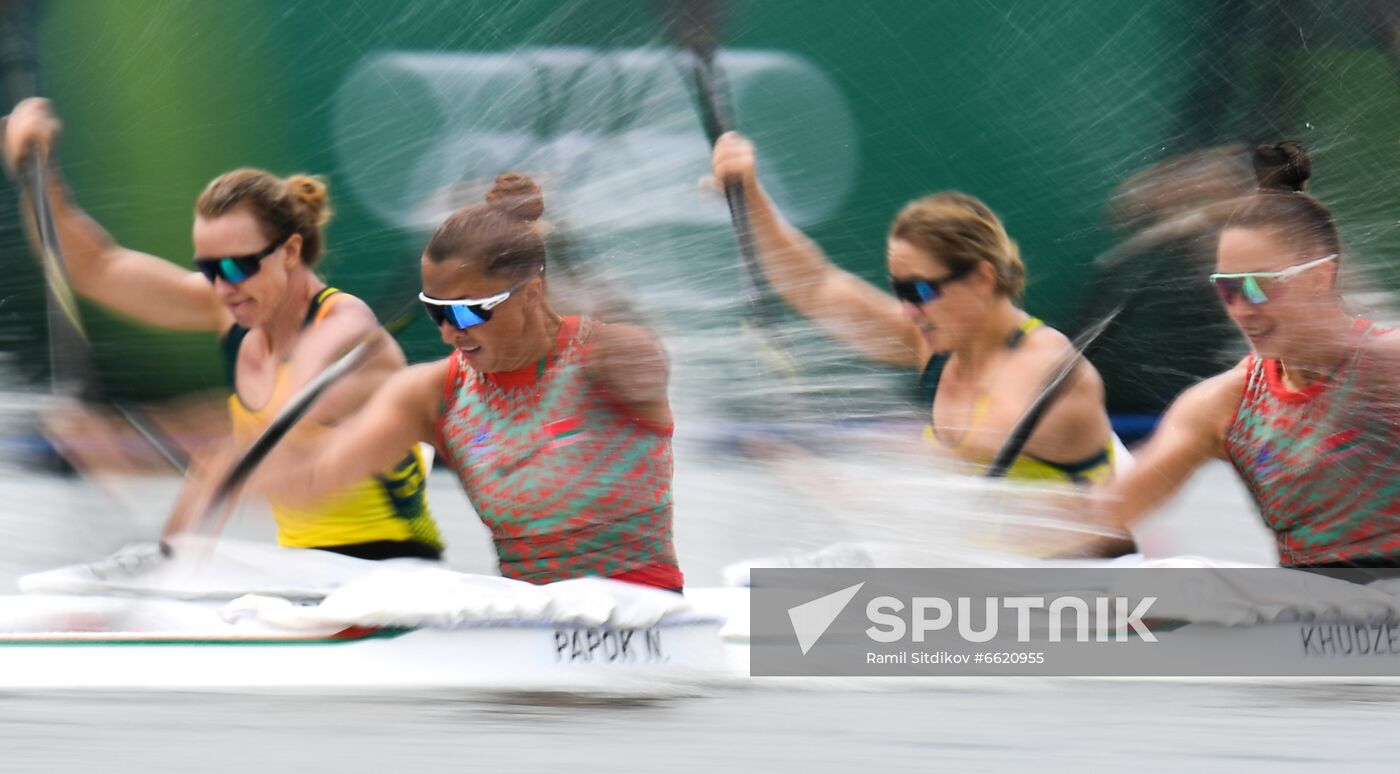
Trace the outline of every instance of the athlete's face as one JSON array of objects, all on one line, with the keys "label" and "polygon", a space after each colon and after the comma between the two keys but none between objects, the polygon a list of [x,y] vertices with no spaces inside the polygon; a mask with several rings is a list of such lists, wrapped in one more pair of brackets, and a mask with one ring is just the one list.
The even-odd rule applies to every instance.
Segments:
[{"label": "athlete's face", "polygon": [[[1226,304],[1227,313],[1260,356],[1268,358],[1285,357],[1317,337],[1316,324],[1320,321],[1330,322],[1337,303],[1335,288],[1336,264],[1333,260],[1282,281],[1261,280],[1260,285],[1268,299],[1260,303],[1253,303],[1242,293],[1235,293]],[[1257,228],[1229,228],[1222,233],[1217,250],[1216,272],[1226,274],[1257,272],[1278,272],[1322,257],[1323,250],[1309,244],[1290,242],[1273,230]]]},{"label": "athlete's face", "polygon": [[[461,330],[446,320],[439,325],[442,340],[460,352],[470,366],[480,372],[487,373],[512,370],[526,366],[538,358],[537,343],[529,334],[532,322],[539,318],[544,300],[542,275],[536,275],[511,292],[510,297],[492,308],[488,321]],[[424,294],[436,299],[485,299],[508,290],[520,283],[520,278],[508,276],[487,276],[451,258],[436,263],[425,256],[421,263]]]},{"label": "athlete's face", "polygon": [[926,280],[937,286],[937,297],[921,304],[901,301],[904,312],[916,326],[932,351],[946,351],[954,348],[981,325],[996,300],[995,269],[985,262],[960,275],[938,258],[905,240],[890,238],[887,248],[888,273],[896,280]]},{"label": "athlete's face", "polygon": [[[240,282],[234,283],[220,275],[213,282],[214,292],[240,326],[251,329],[266,324],[285,301],[290,273],[301,270],[301,235],[293,235],[257,263],[257,271]],[[213,218],[196,217],[193,230],[193,241],[196,259],[254,255],[266,249],[276,237],[269,237],[254,216],[247,209],[237,209]]]}]

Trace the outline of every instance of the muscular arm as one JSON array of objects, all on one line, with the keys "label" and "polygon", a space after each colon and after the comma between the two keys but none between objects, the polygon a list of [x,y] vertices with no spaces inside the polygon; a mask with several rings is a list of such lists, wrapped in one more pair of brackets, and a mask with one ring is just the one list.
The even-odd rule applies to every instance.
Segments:
[{"label": "muscular arm", "polygon": [[294,504],[311,502],[393,466],[418,442],[433,442],[442,389],[448,370],[446,359],[403,369],[392,376],[378,389],[365,407],[342,425],[318,436],[287,444],[269,456],[249,485],[269,498]]},{"label": "muscular arm", "polygon": [[[179,330],[216,331],[226,328],[231,319],[220,304],[211,286],[197,273],[178,268],[165,260],[120,246],[76,205],[56,169],[52,171],[48,194],[60,246],[72,286],[78,292],[118,312],[153,325]],[[6,122],[4,143],[7,162],[14,168],[33,151],[48,157],[61,129],[46,100],[30,99],[19,104]]]},{"label": "muscular arm", "polygon": [[[294,394],[352,348],[380,329],[379,322],[367,304],[354,296],[340,295],[327,302],[331,305],[321,320],[303,332],[294,349],[284,375],[289,396]],[[374,394],[397,372],[405,367],[406,361],[399,344],[386,335],[369,361],[342,379],[327,392],[310,412],[308,420],[323,425],[336,425],[369,403]]]},{"label": "muscular arm", "polygon": [[896,299],[832,263],[818,245],[785,221],[756,178],[752,146],[747,139],[729,132],[716,142],[713,163],[716,180],[739,180],[744,187],[748,204],[748,212],[761,268],[776,293],[796,312],[819,323],[832,335],[857,349],[870,359],[894,365],[919,366],[920,338],[912,322],[904,315]]},{"label": "muscular arm", "polygon": [[117,312],[149,324],[169,329],[195,331],[220,331],[229,324],[230,319],[217,299],[210,284],[198,273],[181,269],[162,259],[120,246],[101,227],[74,204],[62,183],[55,181],[50,187],[55,226],[72,286],[77,292]]},{"label": "muscular arm", "polygon": [[1224,458],[1224,436],[1238,406],[1244,386],[1245,373],[1241,365],[1234,369],[1207,380],[1187,390],[1171,405],[1148,443],[1137,452],[1133,469],[1106,489],[1096,506],[1096,518],[1106,525],[1125,529],[1160,506],[1180,488],[1197,468],[1212,458]]},{"label": "muscular arm", "polygon": [[[299,433],[296,428],[263,460],[244,489],[290,504],[308,504],[395,465],[417,441],[432,441],[438,401],[447,371],[447,360],[402,370],[402,357],[392,339],[385,341],[400,365],[388,374],[372,361],[344,378],[353,383],[343,390],[339,384],[333,387],[320,399],[341,401],[336,417],[346,417],[348,402],[360,399],[355,408],[368,403],[355,417],[355,421],[319,434]],[[189,529],[207,508],[217,485],[223,481],[244,451],[229,440],[217,443],[194,456],[163,533],[166,537]],[[302,422],[315,421],[319,403]]]}]

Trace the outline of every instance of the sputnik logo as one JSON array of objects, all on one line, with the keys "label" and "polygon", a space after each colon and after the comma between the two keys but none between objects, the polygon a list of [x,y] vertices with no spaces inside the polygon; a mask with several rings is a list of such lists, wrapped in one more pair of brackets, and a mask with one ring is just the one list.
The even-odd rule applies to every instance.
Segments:
[{"label": "sputnik logo", "polygon": [[850,602],[863,586],[862,582],[788,609],[788,614],[802,654],[806,655]]}]

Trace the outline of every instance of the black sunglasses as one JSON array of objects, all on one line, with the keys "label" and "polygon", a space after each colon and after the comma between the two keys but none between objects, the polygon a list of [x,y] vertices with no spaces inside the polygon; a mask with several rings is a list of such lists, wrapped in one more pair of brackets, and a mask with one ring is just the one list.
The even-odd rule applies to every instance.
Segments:
[{"label": "black sunglasses", "polygon": [[197,270],[212,284],[220,277],[232,284],[238,284],[257,274],[261,267],[261,262],[284,244],[290,236],[274,242],[258,253],[240,256],[195,258],[194,263]]},{"label": "black sunglasses", "polygon": [[970,264],[954,270],[949,275],[936,280],[920,278],[903,279],[890,275],[889,282],[894,295],[900,300],[916,305],[922,305],[938,299],[942,293],[942,286],[959,279],[971,272],[976,264]]}]

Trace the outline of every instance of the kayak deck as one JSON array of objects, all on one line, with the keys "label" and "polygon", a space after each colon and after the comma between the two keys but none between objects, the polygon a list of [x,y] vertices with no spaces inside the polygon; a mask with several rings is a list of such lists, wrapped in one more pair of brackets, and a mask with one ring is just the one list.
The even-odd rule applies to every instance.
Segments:
[{"label": "kayak deck", "polygon": [[417,562],[377,563],[228,541],[215,556],[176,549],[174,556],[198,556],[197,562],[162,561],[147,550],[126,550],[110,561],[61,568],[21,579],[25,594],[0,597],[0,689],[190,689],[377,688],[633,692],[659,684],[729,674],[720,632],[726,611],[702,609],[673,593],[593,577],[540,586],[495,577],[464,574]]}]

